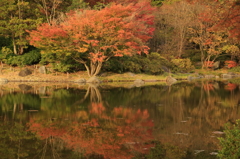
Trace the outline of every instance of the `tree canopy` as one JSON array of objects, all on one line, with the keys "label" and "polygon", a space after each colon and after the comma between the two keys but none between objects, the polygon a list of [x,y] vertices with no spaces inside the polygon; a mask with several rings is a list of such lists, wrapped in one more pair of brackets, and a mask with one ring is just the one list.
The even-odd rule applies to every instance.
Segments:
[{"label": "tree canopy", "polygon": [[54,51],[62,53],[73,58],[80,63],[84,64],[90,76],[94,76],[98,74],[101,68],[103,62],[114,56],[123,56],[125,55],[130,56],[134,54],[148,53],[149,48],[146,44],[153,34],[154,30],[153,24],[154,20],[152,13],[155,9],[147,2],[143,2],[141,3],[125,5],[117,4],[113,4],[101,10],[78,10],[73,12],[69,12],[63,20],[54,22],[49,25],[48,23],[44,23],[35,30],[30,33],[31,44],[47,51]]},{"label": "tree canopy", "polygon": [[[21,65],[17,57],[13,57],[8,54],[22,55],[33,50],[30,49],[40,49],[42,56],[40,60],[40,64],[52,63],[53,67],[59,65],[58,69],[53,69],[63,72],[74,71],[78,71],[86,68],[90,76],[94,76],[98,74],[102,67],[106,70],[119,72],[134,70],[137,72],[164,72],[161,69],[164,63],[160,62],[152,67],[154,62],[149,62],[149,58],[146,54],[158,54],[160,58],[164,58],[171,63],[170,69],[177,67],[176,63],[170,62],[177,58],[185,58],[194,64],[201,62],[202,66],[209,61],[215,61],[234,60],[237,64],[240,60],[239,56],[240,54],[240,18],[239,14],[240,4],[239,0],[218,0],[214,1],[210,0],[101,0],[94,1],[88,0],[2,0],[0,3],[0,47],[0,59],[5,63],[13,65],[11,66]],[[13,58],[17,62],[11,62]],[[149,70],[151,68],[157,71]],[[124,56],[124,58],[118,58]]]}]

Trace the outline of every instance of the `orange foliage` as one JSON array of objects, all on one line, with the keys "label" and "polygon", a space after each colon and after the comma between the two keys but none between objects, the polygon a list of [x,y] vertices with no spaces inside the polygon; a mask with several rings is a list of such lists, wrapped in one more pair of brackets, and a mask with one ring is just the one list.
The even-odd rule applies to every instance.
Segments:
[{"label": "orange foliage", "polygon": [[212,68],[214,63],[213,61],[205,61],[204,64],[205,67]]},{"label": "orange foliage", "polygon": [[224,30],[229,32],[231,38],[236,38],[240,39],[240,17],[239,13],[240,7],[239,2],[238,2],[235,0],[226,0],[222,1],[214,0],[216,1],[208,0],[186,0],[189,1],[191,3],[199,3],[204,5],[211,11],[209,12],[205,10],[204,11],[201,16],[205,22],[211,22],[212,24],[212,28],[210,29],[217,30]]},{"label": "orange foliage", "polygon": [[131,55],[137,53],[148,53],[149,48],[144,43],[150,39],[154,31],[153,24],[154,18],[153,14],[154,8],[150,4],[150,2],[144,1],[134,4],[131,3],[127,5],[114,4],[101,10],[81,10],[74,12],[72,11],[68,13],[66,19],[58,24],[51,24],[53,25],[43,24],[34,31],[30,32],[30,43],[35,46],[44,49],[59,49],[70,52],[74,51],[80,53],[88,53],[88,58],[94,62],[99,61],[103,62],[106,59],[112,56],[116,56]]},{"label": "orange foliage", "polygon": [[237,65],[238,64],[234,61],[225,61],[225,66],[228,68],[236,67]]}]

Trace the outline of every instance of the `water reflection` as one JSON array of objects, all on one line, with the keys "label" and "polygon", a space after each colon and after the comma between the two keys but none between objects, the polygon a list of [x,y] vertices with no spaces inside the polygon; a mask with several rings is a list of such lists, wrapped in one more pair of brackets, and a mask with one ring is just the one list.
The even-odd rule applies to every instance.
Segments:
[{"label": "water reflection", "polygon": [[3,141],[0,151],[5,152],[7,148],[11,153],[3,153],[5,158],[107,158],[175,158],[215,158],[209,153],[214,152],[218,149],[218,143],[217,139],[221,134],[223,126],[226,122],[233,122],[239,118],[240,91],[238,85],[232,83],[228,83],[212,81],[201,81],[192,83],[187,82],[175,84],[171,86],[159,85],[131,88],[123,87],[101,86],[90,85],[74,87],[63,87],[54,85],[50,86],[24,86],[29,89],[22,89],[23,85],[10,89],[5,87],[1,89],[0,108],[1,121],[0,122],[0,137]]}]

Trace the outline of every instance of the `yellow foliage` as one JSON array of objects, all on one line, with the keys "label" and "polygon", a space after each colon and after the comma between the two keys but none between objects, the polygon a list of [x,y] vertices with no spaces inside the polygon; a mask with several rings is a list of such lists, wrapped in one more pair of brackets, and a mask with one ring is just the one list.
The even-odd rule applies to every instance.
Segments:
[{"label": "yellow foliage", "polygon": [[84,47],[82,48],[77,49],[78,52],[83,53],[87,51],[89,49]]}]

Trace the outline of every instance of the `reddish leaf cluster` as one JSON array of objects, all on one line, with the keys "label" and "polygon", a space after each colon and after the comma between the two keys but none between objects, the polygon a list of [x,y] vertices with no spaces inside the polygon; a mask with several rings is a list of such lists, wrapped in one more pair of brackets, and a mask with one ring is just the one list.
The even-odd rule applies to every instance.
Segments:
[{"label": "reddish leaf cluster", "polygon": [[115,56],[131,55],[137,53],[148,53],[149,48],[144,44],[150,39],[153,34],[154,29],[153,26],[154,17],[152,13],[154,9],[149,2],[144,1],[140,3],[124,5],[118,4],[114,4],[101,10],[81,10],[69,13],[64,21],[57,24],[47,25],[49,24],[43,24],[37,28],[37,30],[30,33],[31,44],[37,47],[50,50],[53,49],[59,49],[70,52],[87,53],[90,60],[94,62],[98,61],[102,62],[110,57]]},{"label": "reddish leaf cluster", "polygon": [[234,61],[225,61],[225,66],[228,68],[236,67],[237,65],[238,64]]},{"label": "reddish leaf cluster", "polygon": [[187,0],[189,1],[193,4],[195,3],[199,3],[206,6],[206,9],[199,15],[200,19],[204,22],[208,22],[212,23],[212,27],[211,29],[219,31],[220,30],[228,30],[232,38],[236,38],[240,39],[240,16],[239,14],[240,6],[236,0],[226,0],[222,1],[216,0],[215,1],[209,0],[204,1],[200,0]]},{"label": "reddish leaf cluster", "polygon": [[204,66],[208,68],[212,68],[214,63],[214,61],[205,61],[204,64]]}]

